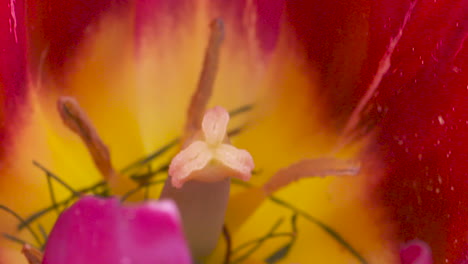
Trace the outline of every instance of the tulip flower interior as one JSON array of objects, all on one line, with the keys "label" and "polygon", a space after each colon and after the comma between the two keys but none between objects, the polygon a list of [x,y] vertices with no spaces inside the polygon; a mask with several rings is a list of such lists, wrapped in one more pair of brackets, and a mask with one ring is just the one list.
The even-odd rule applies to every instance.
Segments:
[{"label": "tulip flower interior", "polygon": [[[367,200],[369,179],[381,177],[382,161],[367,152],[374,139],[364,115],[382,80],[390,73],[392,59],[419,2],[410,2],[396,33],[389,41],[370,84],[340,129],[331,126],[329,107],[323,100],[319,70],[309,70],[305,51],[284,15],[279,15],[272,34],[257,26],[267,20],[257,9],[261,4],[250,0],[241,8],[225,8],[204,0],[181,5],[173,15],[168,15],[169,6],[151,1],[136,1],[131,5],[115,6],[104,12],[91,25],[72,53],[62,58],[64,67],[58,78],[48,56],[50,45],[42,50],[39,62],[28,65],[28,92],[24,104],[18,106],[22,114],[14,133],[8,155],[0,168],[0,231],[4,239],[0,241],[0,262],[41,264],[76,263],[236,263],[432,263],[433,250],[428,243],[415,237],[409,242],[396,239],[398,225],[387,219],[388,211]],[[19,194],[19,190],[30,192],[31,196]]]}]

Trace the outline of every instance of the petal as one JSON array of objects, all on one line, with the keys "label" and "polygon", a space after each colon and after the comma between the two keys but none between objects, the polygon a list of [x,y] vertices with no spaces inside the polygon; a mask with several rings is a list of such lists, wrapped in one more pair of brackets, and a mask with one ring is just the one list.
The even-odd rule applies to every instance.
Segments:
[{"label": "petal", "polygon": [[[468,142],[464,136],[468,130],[467,91],[468,79],[466,74],[468,49],[467,42],[468,26],[466,18],[467,5],[465,1],[418,1],[392,56],[390,68],[380,83],[374,98],[368,106],[370,121],[378,126],[377,143],[377,154],[374,148],[368,157],[380,156],[381,171],[375,173],[383,175],[378,182],[372,200],[377,201],[388,210],[389,218],[395,221],[399,241],[407,241],[417,238],[425,241],[431,248],[434,255],[434,263],[463,263],[468,251],[468,224],[466,220],[468,216],[467,176],[466,153]],[[395,1],[391,3],[380,1],[375,3],[371,19],[372,25],[370,33],[369,64],[375,68],[386,49],[391,37],[397,34],[410,5],[410,1]],[[367,72],[367,79],[371,79],[376,70]],[[376,182],[377,177],[372,177],[372,187]]]},{"label": "petal", "polygon": [[30,40],[29,38],[30,55],[29,60],[33,63],[32,72],[37,75],[38,66],[42,57],[45,55],[45,67],[53,73],[55,78],[63,81],[64,77],[65,67],[78,48],[79,44],[86,35],[91,33],[96,27],[91,27],[104,12],[117,5],[117,3],[127,1],[113,0],[107,0],[88,2],[74,0],[68,1],[47,0],[43,1],[28,0],[15,2],[27,2],[28,6],[27,12]]},{"label": "petal", "polygon": [[346,120],[347,115],[361,95],[363,87],[360,82],[361,77],[360,73],[367,55],[368,42],[369,15],[372,1],[366,0],[344,1],[339,0],[319,1],[303,0],[305,1],[286,1],[288,22],[292,25],[296,35],[306,52],[309,73],[313,76],[319,72],[321,84],[317,89],[322,94],[327,102],[320,105],[326,109],[328,121],[324,120],[322,125],[330,125],[334,127]]},{"label": "petal", "polygon": [[11,145],[11,132],[21,119],[18,110],[23,105],[26,100],[27,90],[27,60],[26,56],[27,52],[25,18],[25,5],[24,1],[15,1],[3,1],[0,7],[0,121],[0,141],[2,142],[0,148],[0,157],[2,157]]},{"label": "petal", "polygon": [[183,184],[185,182],[189,180],[192,173],[200,170],[204,168],[211,160],[213,156],[210,150],[207,146],[205,142],[199,141],[195,141],[186,148],[177,154],[172,160],[169,169],[169,174],[171,177],[173,186],[180,188]]},{"label": "petal", "polygon": [[121,263],[147,264],[152,263],[191,263],[189,253],[180,228],[179,218],[176,207],[172,202],[166,201],[156,202],[152,201],[138,206],[121,206],[118,199],[104,199],[88,196],[81,199],[63,213],[57,221],[50,235],[45,250],[43,264],[80,263],[98,263],[102,264]]},{"label": "petal", "polygon": [[197,12],[207,15],[208,21],[216,17],[219,17],[228,22],[230,31],[249,39],[253,36],[262,50],[269,52],[276,47],[279,37],[282,19],[286,1],[282,0],[274,0],[270,1],[262,0],[238,0],[234,1],[230,0],[216,0],[207,2],[190,0],[140,0],[136,2],[136,13],[137,39],[145,38],[145,31],[149,28],[154,32],[165,33],[163,28],[157,29],[163,25],[169,26],[175,23],[185,23],[185,20],[200,19],[193,15]]},{"label": "petal", "polygon": [[214,155],[215,159],[219,161],[226,166],[238,173],[235,176],[242,180],[246,181],[250,179],[253,168],[255,167],[253,159],[251,155],[248,151],[242,149],[238,149],[232,145],[226,144],[222,144],[216,148],[216,152]]},{"label": "petal", "polygon": [[203,118],[202,125],[202,129],[204,133],[205,139],[208,145],[216,145],[221,144],[226,136],[226,132],[230,117],[228,112],[222,107],[217,106],[209,110],[208,109]]}]

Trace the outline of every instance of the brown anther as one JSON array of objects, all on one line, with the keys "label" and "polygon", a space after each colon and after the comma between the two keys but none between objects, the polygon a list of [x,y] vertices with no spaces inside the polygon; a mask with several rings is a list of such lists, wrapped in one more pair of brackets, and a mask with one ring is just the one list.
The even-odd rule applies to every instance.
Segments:
[{"label": "brown anther", "polygon": [[43,255],[38,249],[34,248],[27,244],[24,244],[23,248],[22,249],[22,253],[26,258],[29,264],[40,264],[42,263]]},{"label": "brown anther", "polygon": [[357,175],[360,170],[360,165],[358,162],[350,160],[343,160],[331,158],[322,158],[320,159],[309,159],[300,161],[280,170],[274,175],[269,180],[263,187],[265,191],[268,195],[273,193],[295,181],[297,181],[303,178],[314,177],[323,177],[331,175],[339,176],[352,175]]},{"label": "brown anther", "polygon": [[211,33],[204,60],[197,88],[191,99],[190,105],[188,109],[188,117],[185,129],[185,139],[190,138],[195,132],[199,130],[202,122],[203,116],[206,110],[206,107],[211,96],[218,69],[220,50],[224,37],[224,25],[222,19],[215,19],[211,24]]},{"label": "brown anther", "polygon": [[62,120],[67,127],[80,136],[83,141],[86,145],[91,155],[96,166],[104,178],[108,180],[116,174],[111,163],[110,154],[108,149],[99,136],[95,128],[85,113],[74,98],[70,97],[60,97],[57,102],[57,106]]}]

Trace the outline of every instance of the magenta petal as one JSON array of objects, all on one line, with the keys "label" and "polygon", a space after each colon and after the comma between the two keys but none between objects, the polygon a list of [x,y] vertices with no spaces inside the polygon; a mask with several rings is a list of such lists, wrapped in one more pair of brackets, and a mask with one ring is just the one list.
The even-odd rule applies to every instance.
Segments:
[{"label": "magenta petal", "polygon": [[156,263],[179,264],[191,263],[191,259],[180,225],[179,215],[175,204],[171,201],[153,201],[135,206],[122,206],[117,198],[104,199],[87,196],[81,199],[61,214],[50,235],[44,253],[44,264],[80,264],[84,263],[93,264],[113,264],[117,263],[150,264]]},{"label": "magenta petal", "polygon": [[403,245],[400,251],[400,258],[402,264],[433,264],[432,258],[431,251],[428,245],[422,241],[417,240],[413,240]]}]

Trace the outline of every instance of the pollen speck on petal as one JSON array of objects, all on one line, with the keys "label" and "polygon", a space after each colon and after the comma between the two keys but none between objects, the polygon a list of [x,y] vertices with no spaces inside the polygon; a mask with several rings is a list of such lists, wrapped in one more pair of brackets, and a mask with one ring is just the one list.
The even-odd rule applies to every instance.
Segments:
[{"label": "pollen speck on petal", "polygon": [[222,143],[222,142],[226,135],[227,126],[230,118],[228,112],[223,108],[219,106],[213,107],[215,108],[210,109],[205,113],[202,124],[202,128],[204,133],[206,142],[210,145],[216,145]]}]

